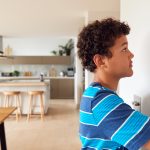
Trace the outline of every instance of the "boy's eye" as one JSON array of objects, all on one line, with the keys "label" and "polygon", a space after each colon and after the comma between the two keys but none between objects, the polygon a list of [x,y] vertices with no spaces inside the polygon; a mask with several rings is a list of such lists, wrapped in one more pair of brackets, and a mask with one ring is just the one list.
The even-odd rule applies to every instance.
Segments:
[{"label": "boy's eye", "polygon": [[125,52],[129,49],[127,48],[122,49],[123,52]]}]

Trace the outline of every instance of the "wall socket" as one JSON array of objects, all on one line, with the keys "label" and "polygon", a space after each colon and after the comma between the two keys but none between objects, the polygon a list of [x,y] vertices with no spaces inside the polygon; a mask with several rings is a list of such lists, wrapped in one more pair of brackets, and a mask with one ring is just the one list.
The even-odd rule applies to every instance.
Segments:
[{"label": "wall socket", "polygon": [[133,101],[139,102],[141,105],[141,99],[143,99],[139,96],[135,94],[133,96]]}]

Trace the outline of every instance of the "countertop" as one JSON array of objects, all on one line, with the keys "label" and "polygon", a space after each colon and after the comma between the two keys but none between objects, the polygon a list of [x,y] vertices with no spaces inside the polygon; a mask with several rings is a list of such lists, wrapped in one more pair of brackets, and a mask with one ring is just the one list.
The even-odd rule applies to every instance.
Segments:
[{"label": "countertop", "polygon": [[0,82],[0,86],[2,87],[6,87],[10,86],[8,87],[15,86],[17,87],[20,86],[18,87],[22,86],[20,87],[27,86],[46,86],[50,84],[49,82],[28,82],[30,81],[26,82],[18,82],[12,81],[14,82]]},{"label": "countertop", "polygon": [[[0,77],[0,80],[40,80],[40,77],[38,76],[21,76],[17,77]],[[45,78],[44,76],[44,80],[53,79],[74,79],[74,77],[62,76],[50,77],[46,76]]]}]

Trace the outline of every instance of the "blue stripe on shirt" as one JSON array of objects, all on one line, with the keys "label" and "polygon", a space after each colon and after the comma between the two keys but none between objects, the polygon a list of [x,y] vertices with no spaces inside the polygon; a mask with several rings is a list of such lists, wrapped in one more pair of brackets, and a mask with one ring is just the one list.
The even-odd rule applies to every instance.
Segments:
[{"label": "blue stripe on shirt", "polygon": [[87,138],[83,136],[80,136],[80,140],[81,140],[83,145],[82,146],[83,148],[86,147],[90,146],[92,149],[92,147],[96,149],[97,147],[97,150],[102,150],[103,148],[113,150],[115,150],[119,147],[121,147],[121,145],[117,143],[112,141],[99,138]]},{"label": "blue stripe on shirt", "polygon": [[[99,91],[97,92],[97,96],[96,97],[94,97],[94,99],[92,100],[92,105],[91,105],[91,108],[95,107],[104,98],[107,96],[110,95],[110,93],[107,92],[107,93],[102,93],[102,91]],[[111,94],[112,94],[112,93]]]},{"label": "blue stripe on shirt", "polygon": [[[79,131],[80,129],[80,134],[86,136],[88,138],[95,137],[99,138],[103,137],[105,139],[109,139],[109,137],[106,137],[105,133],[103,131],[104,127],[103,129],[103,126],[98,126],[100,127],[88,125],[80,123],[80,127]],[[88,131],[92,131],[93,132],[88,132]]]},{"label": "blue stripe on shirt", "polygon": [[89,125],[95,125],[96,127],[96,123],[93,117],[93,114],[92,113],[88,113],[86,112],[80,111],[80,123],[86,124]]},{"label": "blue stripe on shirt", "polygon": [[96,150],[96,148],[88,147],[84,147],[86,148],[81,148],[81,150]]},{"label": "blue stripe on shirt", "polygon": [[131,107],[124,103],[123,103],[120,105],[115,109],[108,115],[105,118],[101,123],[98,128],[100,128],[102,131],[105,130],[105,134],[107,137],[111,137],[114,133],[124,122],[131,114],[131,113],[135,110],[131,109]]},{"label": "blue stripe on shirt", "polygon": [[124,123],[119,129],[112,137],[112,140],[115,141],[116,141],[122,144],[122,145],[126,145],[128,141],[132,139],[132,137],[138,133],[139,133],[139,132],[143,127],[148,120],[148,117],[143,115],[136,111],[134,111]]},{"label": "blue stripe on shirt", "polygon": [[97,94],[100,93],[97,97],[93,99],[94,98],[88,97],[82,97],[80,105],[80,110],[87,112],[92,112],[91,109],[91,108],[95,107],[98,103],[106,97],[110,95],[110,93],[101,93],[101,91],[98,91]]},{"label": "blue stripe on shirt", "polygon": [[110,113],[120,105],[123,103],[122,99],[118,98],[116,95],[112,94],[109,95],[99,102],[92,110],[94,114],[94,119],[95,117],[97,121],[97,125],[99,125],[102,120]]},{"label": "blue stripe on shirt", "polygon": [[136,150],[142,147],[146,142],[150,140],[150,121],[148,121],[148,123],[144,126],[143,130],[140,131],[139,134],[136,135],[132,140],[133,141],[131,141],[125,146],[129,149]]},{"label": "blue stripe on shirt", "polygon": [[[103,137],[105,139],[109,139],[114,133],[123,123],[129,116],[133,111],[130,106],[129,106],[124,103],[123,103],[108,115],[105,118],[98,127],[86,125],[87,124],[80,124],[80,134],[81,134],[89,138],[92,137],[96,137],[98,138]],[[91,132],[86,132],[88,131],[93,131]]]},{"label": "blue stripe on shirt", "polygon": [[101,88],[95,87],[96,88],[89,86],[91,87],[88,87],[85,91],[84,90],[83,97],[91,97],[91,98],[95,96],[100,89]]},{"label": "blue stripe on shirt", "polygon": [[82,99],[80,105],[80,110],[87,112],[90,112],[88,113],[92,112],[91,107],[91,98],[87,97],[84,97],[83,101]]}]

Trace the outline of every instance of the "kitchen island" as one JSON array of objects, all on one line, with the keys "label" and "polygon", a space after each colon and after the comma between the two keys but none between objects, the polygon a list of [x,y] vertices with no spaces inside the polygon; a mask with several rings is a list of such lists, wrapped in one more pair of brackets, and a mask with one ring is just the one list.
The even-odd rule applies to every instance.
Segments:
[{"label": "kitchen island", "polygon": [[[74,76],[57,76],[53,77],[49,76],[45,76],[43,77],[44,81],[49,81],[50,85],[50,92],[49,90],[50,95],[50,99],[74,99],[75,87],[74,80]],[[15,77],[15,76],[13,77],[0,77],[0,82],[2,82],[15,81],[20,82],[24,80],[25,82],[32,81],[38,82],[40,81],[40,77],[38,76],[21,76]]]},{"label": "kitchen island", "polygon": [[[49,102],[50,92],[49,94],[50,89],[50,85],[49,81],[39,82],[41,81],[31,80],[14,80],[10,81],[9,80],[5,81],[1,81],[0,84],[0,106],[2,107],[4,103],[4,95],[1,93],[4,91],[20,91],[21,93],[21,102],[22,110],[22,114],[26,114],[28,113],[29,105],[29,97],[28,92],[31,91],[44,91],[44,113],[48,113],[47,112],[49,106]],[[33,113],[37,113],[40,112],[39,101],[38,99],[35,104],[35,108]],[[37,99],[40,97],[36,97]]]}]

